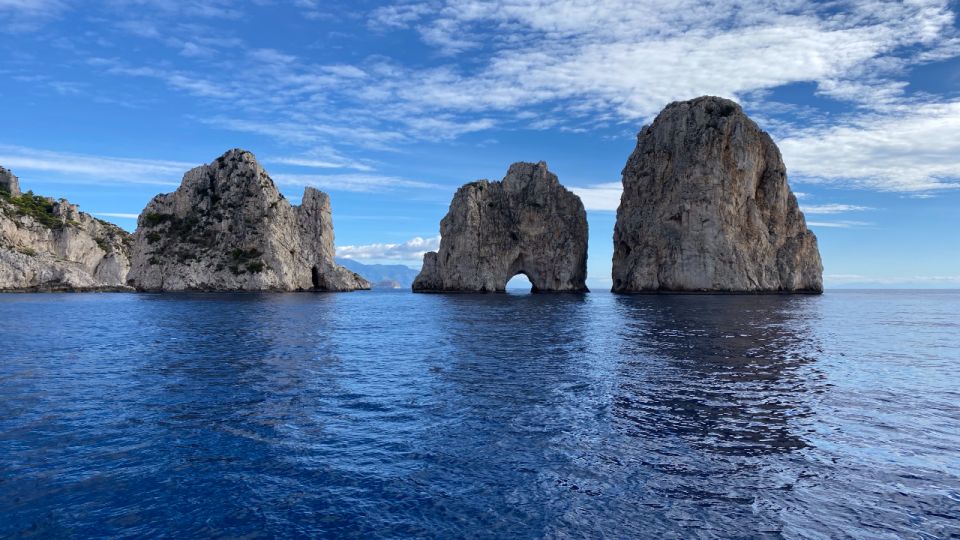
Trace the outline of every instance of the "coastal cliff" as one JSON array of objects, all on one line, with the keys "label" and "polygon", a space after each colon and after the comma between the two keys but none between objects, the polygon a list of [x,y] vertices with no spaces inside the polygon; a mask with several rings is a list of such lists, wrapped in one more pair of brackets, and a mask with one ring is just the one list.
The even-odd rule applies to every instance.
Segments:
[{"label": "coastal cliff", "polygon": [[278,190],[273,181],[250,152],[234,148],[211,163],[188,171],[175,193],[157,195],[140,214],[131,251],[132,265],[127,282],[139,290],[291,291],[311,290],[344,291],[370,288],[369,282],[334,262],[334,236],[329,196],[313,188],[306,187],[300,207],[292,206]]},{"label": "coastal cliff", "polygon": [[10,171],[0,167],[0,291],[78,291],[123,290],[129,268],[128,250],[131,240],[130,235],[118,227],[79,211],[78,207],[63,199],[54,199],[21,192],[18,178]]},{"label": "coastal cliff", "polygon": [[422,269],[413,284],[413,291],[488,292],[504,291],[508,281],[517,274],[526,274],[535,291],[586,291],[587,224],[584,206],[577,196],[562,186],[544,162],[534,163],[520,163],[512,164],[501,183],[482,180],[463,185],[456,193],[447,214],[441,222],[441,239],[439,251],[425,254]]},{"label": "coastal cliff", "polygon": [[613,292],[791,292],[822,293],[822,265],[815,235],[809,230],[789,185],[781,154],[769,135],[748,118],[736,102],[716,97],[704,97],[670,104],[639,133],[637,145],[622,172],[623,191],[614,233]]}]

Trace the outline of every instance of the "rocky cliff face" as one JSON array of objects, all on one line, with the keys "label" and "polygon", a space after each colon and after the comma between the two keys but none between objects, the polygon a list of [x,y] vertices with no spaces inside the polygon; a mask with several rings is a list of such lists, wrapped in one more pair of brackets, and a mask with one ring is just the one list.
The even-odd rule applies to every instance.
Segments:
[{"label": "rocky cliff face", "polygon": [[5,169],[0,169],[0,291],[59,291],[118,290],[126,289],[126,276],[130,266],[127,253],[131,239],[130,235],[115,225],[94,218],[63,199],[57,200],[20,192],[17,178]]},{"label": "rocky cliff face", "polygon": [[505,290],[506,283],[515,275],[522,273],[528,277],[535,291],[586,291],[587,229],[586,214],[580,199],[561,185],[544,163],[513,163],[502,182],[479,181],[464,185],[456,192],[447,214],[441,222],[441,241],[439,251],[425,254],[422,270],[412,285],[415,291],[493,292]]},{"label": "rocky cliff face", "polygon": [[804,217],[788,185],[784,163],[774,142],[732,101],[714,97],[702,97],[689,101],[672,103],[638,135],[638,143],[623,171],[623,191],[614,233],[613,292],[674,291],[735,292],[822,292],[822,266],[815,235],[806,227]]},{"label": "rocky cliff face", "polygon": [[306,188],[300,207],[291,206],[250,152],[236,149],[226,153],[210,164],[198,167],[186,173],[180,186],[174,193],[157,195],[140,215],[131,253],[132,266],[127,282],[141,290],[208,290],[283,291],[306,290],[344,291],[370,288],[365,279],[334,263],[334,239],[329,196],[313,188]]},{"label": "rocky cliff face", "polygon": [[19,197],[21,193],[19,185],[19,179],[9,170],[3,167],[0,167],[0,190],[14,197]]}]

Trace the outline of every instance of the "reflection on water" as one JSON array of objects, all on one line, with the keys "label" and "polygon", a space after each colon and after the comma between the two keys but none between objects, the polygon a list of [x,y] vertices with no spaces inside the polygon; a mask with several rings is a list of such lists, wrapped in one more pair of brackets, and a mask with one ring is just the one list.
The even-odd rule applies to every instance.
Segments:
[{"label": "reflection on water", "polygon": [[958,293],[833,293],[822,297],[543,295],[419,295],[387,291],[336,295],[0,295],[0,315],[6,321],[0,376],[0,536],[139,536],[536,537],[946,537],[960,533],[960,399]]},{"label": "reflection on water", "polygon": [[617,297],[617,308],[624,320],[621,356],[626,359],[618,368],[625,381],[614,403],[616,417],[632,422],[623,429],[634,430],[638,436],[675,436],[692,445],[707,448],[716,453],[742,456],[798,450],[806,445],[796,425],[810,415],[809,394],[823,392],[822,377],[812,365],[820,348],[812,328],[817,318],[815,299],[779,296],[694,297],[690,296]]}]

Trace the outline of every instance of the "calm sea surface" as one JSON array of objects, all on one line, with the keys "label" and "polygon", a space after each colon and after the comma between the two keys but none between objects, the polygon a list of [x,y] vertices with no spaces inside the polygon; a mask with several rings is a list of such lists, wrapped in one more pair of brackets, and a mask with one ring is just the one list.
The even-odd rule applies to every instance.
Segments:
[{"label": "calm sea surface", "polygon": [[960,536],[960,292],[836,292],[815,296],[616,296],[603,292],[584,295],[416,295],[405,292],[264,295],[0,294],[0,537],[285,536],[473,538],[945,538]]}]

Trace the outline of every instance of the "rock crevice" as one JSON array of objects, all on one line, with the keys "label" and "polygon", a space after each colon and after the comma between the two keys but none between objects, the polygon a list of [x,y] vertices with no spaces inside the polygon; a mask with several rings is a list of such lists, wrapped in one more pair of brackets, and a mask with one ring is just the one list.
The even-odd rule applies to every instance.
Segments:
[{"label": "rock crevice", "polygon": [[815,235],[808,229],[797,202],[788,185],[785,166],[774,142],[732,101],[714,96],[669,104],[652,123],[641,130],[636,147],[623,170],[623,190],[614,233],[613,292],[822,292],[822,265]]},{"label": "rock crevice", "polygon": [[528,277],[535,291],[544,292],[586,291],[587,227],[585,210],[579,198],[564,188],[545,163],[521,163],[512,164],[501,182],[482,180],[466,184],[456,192],[447,214],[441,222],[441,241],[439,251],[425,254],[422,269],[413,284],[413,291],[485,292],[503,292],[507,283],[514,276],[522,273]]}]

